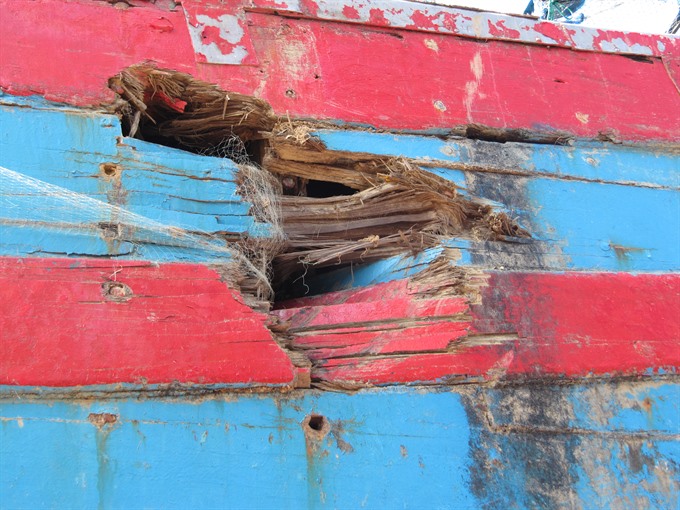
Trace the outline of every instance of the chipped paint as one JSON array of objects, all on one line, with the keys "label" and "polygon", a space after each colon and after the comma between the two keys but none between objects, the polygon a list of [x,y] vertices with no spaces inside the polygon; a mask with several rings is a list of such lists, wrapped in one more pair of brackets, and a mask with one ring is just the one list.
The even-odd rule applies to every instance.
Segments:
[{"label": "chipped paint", "polygon": [[[187,21],[192,43],[197,54],[203,57],[207,63],[241,65],[248,55],[248,49],[240,43],[244,35],[244,31],[238,18],[234,15],[224,14],[214,19],[206,15],[198,14],[195,18],[195,23]],[[215,28],[218,32],[214,33],[210,28]]]},{"label": "chipped paint", "polygon": [[[142,499],[148,507],[181,508],[232,506],[245,509],[312,508],[439,508],[453,510],[470,510],[487,506],[509,508],[611,508],[616,507],[675,508],[678,503],[680,458],[678,428],[679,388],[676,380],[591,381],[582,385],[538,384],[527,386],[470,386],[441,390],[417,388],[366,390],[349,395],[329,392],[301,392],[279,395],[215,395],[206,399],[119,398],[112,402],[61,400],[43,397],[2,402],[0,436],[3,448],[0,464],[3,504],[8,507],[98,507],[134,508]],[[95,428],[87,416],[113,411],[118,417],[114,427]],[[302,428],[310,415],[324,418],[319,431]],[[317,435],[308,454],[308,435]],[[35,478],[51,482],[36,485]],[[653,404],[643,406],[646,397]]]},{"label": "chipped paint", "polygon": [[[611,32],[578,25],[563,25],[515,15],[506,15],[455,7],[421,4],[398,0],[383,1],[375,0],[318,0],[305,3],[301,8],[304,13],[319,19],[364,23],[429,32],[444,33],[468,37],[514,41],[535,44],[554,45],[581,50],[660,56],[665,51],[657,45],[660,39],[674,47],[679,46],[672,37],[635,34],[625,34],[625,40],[620,37],[621,32]],[[258,0],[251,0],[253,6],[257,6]]]}]

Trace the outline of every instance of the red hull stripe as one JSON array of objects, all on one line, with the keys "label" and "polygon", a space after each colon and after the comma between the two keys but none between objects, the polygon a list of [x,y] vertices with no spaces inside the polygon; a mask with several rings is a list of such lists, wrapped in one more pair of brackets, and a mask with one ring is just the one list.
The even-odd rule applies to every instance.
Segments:
[{"label": "red hull stripe", "polygon": [[[0,359],[0,384],[28,386],[70,386],[133,383],[163,384],[176,382],[209,384],[288,385],[293,383],[297,371],[287,355],[275,342],[265,324],[268,315],[255,312],[240,301],[238,295],[226,286],[215,271],[201,265],[163,264],[101,260],[27,259],[0,258],[0,329],[2,336]],[[106,288],[115,288],[108,296]]]},{"label": "red hull stripe", "polygon": [[[385,384],[444,381],[454,379],[479,378],[505,379],[561,376],[577,378],[589,376],[675,372],[680,366],[680,312],[680,274],[579,273],[493,273],[482,292],[481,303],[472,306],[468,317],[446,318],[446,310],[461,303],[458,297],[424,301],[409,294],[403,280],[293,302],[292,307],[278,312],[282,317],[290,317],[295,330],[302,335],[294,342],[307,351],[314,362],[312,378],[330,382],[353,381],[371,384]],[[400,303],[392,304],[394,321],[402,320],[399,330],[384,315],[377,323],[369,310],[372,303],[381,311],[383,296]],[[429,313],[410,317],[412,321],[405,325],[400,311],[417,307]],[[443,320],[450,320],[448,330],[442,330]],[[430,306],[437,303],[441,312]],[[357,326],[366,322],[363,330]]]},{"label": "red hull stripe", "polygon": [[[525,20],[524,28],[539,31],[547,42],[540,44],[519,43],[501,29],[483,44],[456,29],[417,16],[411,25],[388,20],[389,16],[360,23],[361,19],[342,19],[332,6],[312,10],[313,2],[306,2],[300,20],[275,15],[269,4],[233,13],[234,7],[206,7],[200,2],[184,2],[189,22],[181,8],[171,12],[146,3],[122,11],[105,2],[42,0],[34,1],[0,1],[2,33],[13,35],[3,41],[3,64],[0,70],[0,87],[14,94],[42,94],[49,99],[79,105],[91,105],[114,99],[106,80],[127,66],[146,60],[190,73],[230,90],[259,95],[270,102],[277,113],[374,125],[382,128],[420,130],[445,130],[468,124],[546,132],[559,131],[582,137],[605,136],[635,141],[680,139],[678,81],[678,45],[673,38],[652,38],[636,34],[599,33],[577,38],[591,41],[591,49],[631,52],[643,47],[645,55],[630,58],[615,53],[568,50],[571,28]],[[218,19],[234,19],[246,35],[234,45],[221,38]],[[35,19],[48,19],[52,22],[35,30]],[[555,48],[544,45],[553,40]]]},{"label": "red hull stripe", "polygon": [[[313,362],[312,378],[329,383],[351,381],[367,384],[430,383],[480,378],[504,379],[563,376],[571,379],[594,375],[630,375],[676,371],[680,365],[680,313],[680,275],[608,273],[500,273],[491,275],[478,303],[468,307],[460,297],[426,299],[412,294],[403,280],[294,302],[294,307],[277,312],[281,318],[290,319],[294,348],[304,351]],[[201,265],[85,260],[1,258],[0,263],[0,331],[0,383],[10,386],[76,386],[120,383],[141,384],[185,383],[240,385],[291,385],[300,373],[266,328],[267,315],[252,311],[208,268]]]}]

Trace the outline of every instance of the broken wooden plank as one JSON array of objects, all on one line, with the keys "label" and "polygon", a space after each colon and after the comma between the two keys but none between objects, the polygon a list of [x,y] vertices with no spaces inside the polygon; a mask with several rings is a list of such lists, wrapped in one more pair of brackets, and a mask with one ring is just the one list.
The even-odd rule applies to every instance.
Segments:
[{"label": "broken wooden plank", "polygon": [[[575,273],[533,273],[493,272],[485,284],[482,279],[468,288],[467,304],[478,300],[456,321],[451,322],[448,342],[440,342],[437,349],[422,338],[421,326],[440,324],[452,306],[460,306],[463,291],[455,290],[429,298],[409,288],[408,280],[399,280],[363,289],[349,290],[296,300],[276,314],[290,324],[288,345],[305,351],[313,362],[312,380],[326,385],[354,383],[358,385],[428,383],[477,379],[509,380],[551,377],[580,378],[589,376],[638,375],[661,372],[675,373],[680,367],[680,355],[674,345],[680,335],[680,321],[675,309],[680,298],[680,278],[677,274]],[[375,309],[379,319],[382,295],[393,296],[387,302],[402,301],[389,306],[402,321],[386,322],[391,328],[387,334],[373,334]],[[382,345],[389,345],[393,337],[409,347],[400,352],[397,348],[381,351]]]},{"label": "broken wooden plank", "polygon": [[137,385],[169,385],[216,384],[232,387],[290,387],[304,383],[305,370],[294,366],[289,356],[277,343],[267,326],[268,316],[247,306],[236,292],[228,288],[218,272],[200,264],[160,264],[111,260],[16,258],[1,257],[0,262],[0,293],[3,303],[12,303],[0,310],[0,327],[3,339],[0,349],[1,385],[67,387],[108,385],[122,383]]}]

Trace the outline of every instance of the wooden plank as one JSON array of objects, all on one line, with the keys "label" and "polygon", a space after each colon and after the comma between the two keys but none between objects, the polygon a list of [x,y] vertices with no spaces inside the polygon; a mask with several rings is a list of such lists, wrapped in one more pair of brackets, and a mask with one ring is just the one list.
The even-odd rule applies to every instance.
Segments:
[{"label": "wooden plank", "polygon": [[[9,508],[135,508],[141,503],[154,508],[178,509],[236,507],[246,509],[355,508],[438,508],[456,510],[488,507],[557,508],[570,505],[588,508],[628,507],[630,503],[643,508],[675,508],[678,502],[680,453],[678,447],[680,388],[677,382],[660,380],[596,382],[585,385],[538,385],[518,387],[469,387],[440,391],[420,388],[364,391],[352,395],[324,392],[265,395],[200,395],[178,399],[109,398],[110,393],[91,400],[17,398],[0,402],[0,468],[3,505]],[[310,415],[316,416],[317,431],[309,426]]]},{"label": "wooden plank", "polygon": [[[237,193],[236,176],[237,166],[229,159],[203,156],[122,136],[120,122],[117,117],[109,114],[64,108],[36,99],[20,99],[5,97],[0,108],[0,165],[3,169],[2,211],[2,255],[113,256],[161,261],[198,261],[223,262],[232,256],[223,238],[210,237],[215,231],[236,234],[245,232],[254,237],[271,235],[270,225],[259,222],[249,214],[252,205]],[[124,241],[107,240],[101,225],[127,229]]]},{"label": "wooden plank", "polygon": [[[496,16],[472,11],[399,2],[384,3],[330,2],[281,3],[273,6],[267,1],[244,4],[246,8],[183,1],[181,9],[167,9],[167,4],[140,3],[129,9],[116,9],[113,5],[86,1],[42,0],[35,2],[3,2],[2,32],[14,34],[5,49],[5,64],[0,72],[0,85],[5,91],[22,94],[39,93],[49,98],[81,105],[92,105],[113,99],[106,81],[127,66],[149,59],[239,92],[259,95],[270,102],[277,113],[374,125],[385,129],[446,130],[475,123],[500,128],[594,138],[600,135],[628,140],[677,140],[680,136],[676,113],[680,108],[680,97],[661,56],[673,58],[679,51],[675,38],[618,33],[544,23],[520,17]],[[220,15],[240,36],[220,36]],[[32,19],[53,19],[52,26],[36,34]],[[125,33],[125,37],[106,40],[96,37],[100,33]],[[633,60],[616,52],[639,54]],[[397,13],[401,7],[410,11],[412,16]],[[525,38],[542,44],[517,43]],[[596,52],[571,51],[572,46]],[[234,51],[238,59],[223,60]]]},{"label": "wooden plank", "polygon": [[[532,240],[522,244],[462,239],[454,244],[461,249],[461,263],[520,269],[593,269],[639,271],[664,271],[680,269],[679,232],[678,151],[654,146],[625,146],[577,143],[573,146],[511,144],[351,131],[327,130],[317,133],[330,150],[364,159],[368,149],[380,156],[402,155],[413,159],[430,171],[466,188],[467,196],[480,198],[514,218],[532,234]],[[234,180],[235,166],[228,160],[201,156],[128,138],[119,141],[120,123],[114,116],[68,109],[38,101],[4,97],[0,165],[20,169],[24,175],[121,207],[161,227],[178,226],[191,231],[247,232],[252,236],[269,236],[270,228],[249,216],[250,204],[237,195]],[[149,240],[139,238],[135,254],[128,243],[118,244],[116,253],[102,240],[100,228],[78,229],[74,223],[92,224],[111,221],[113,212],[103,205],[103,217],[92,217],[92,207],[78,216],[68,200],[44,201],[39,209],[25,196],[20,207],[5,208],[3,214],[8,220],[33,219],[31,234],[6,223],[2,249],[5,255],[55,254],[112,255],[160,260],[217,260],[229,255],[222,249],[195,250],[148,231]],[[380,269],[352,268],[351,277],[361,285],[360,273],[368,271],[373,282],[390,277]],[[359,218],[359,239],[377,232],[370,230],[374,222]],[[348,271],[330,277],[328,287],[351,278]],[[156,244],[170,243],[170,250],[156,249],[148,242],[155,239]],[[323,226],[335,232],[357,223]],[[361,258],[374,256],[360,248]],[[328,261],[338,260],[331,249]],[[59,211],[45,211],[50,204]],[[32,136],[37,130],[45,136]]]},{"label": "wooden plank", "polygon": [[244,304],[240,296],[224,284],[217,272],[201,265],[161,264],[107,260],[22,259],[0,258],[0,303],[0,328],[2,335],[0,362],[0,384],[16,386],[83,386],[125,383],[141,385],[178,384],[220,384],[230,386],[292,386],[299,371],[266,327],[267,315],[256,312]]},{"label": "wooden plank", "polygon": [[[680,367],[680,354],[675,343],[680,334],[680,316],[676,313],[680,297],[680,276],[673,274],[632,275],[624,273],[508,273],[491,273],[487,286],[481,288],[480,303],[471,306],[471,321],[451,324],[449,342],[432,349],[432,344],[422,340],[423,335],[418,326],[437,322],[436,307],[421,315],[417,312],[420,296],[405,291],[403,280],[356,290],[359,299],[350,299],[351,290],[296,301],[279,315],[291,321],[292,346],[299,346],[314,362],[312,380],[333,384],[351,383],[365,384],[430,383],[471,379],[519,379],[553,377],[579,378],[589,376],[636,375],[669,371],[674,374]],[[367,334],[372,328],[373,309],[378,310],[378,295],[399,293],[401,297],[401,330],[398,334],[399,342],[410,347],[401,352],[397,349],[380,351],[380,341],[390,342],[392,331],[383,336]],[[432,303],[460,302],[460,298],[432,296]],[[352,330],[337,334],[350,317]],[[311,324],[311,340],[302,324]],[[460,326],[467,330],[468,336],[462,336]],[[408,307],[413,313],[404,312]]]}]

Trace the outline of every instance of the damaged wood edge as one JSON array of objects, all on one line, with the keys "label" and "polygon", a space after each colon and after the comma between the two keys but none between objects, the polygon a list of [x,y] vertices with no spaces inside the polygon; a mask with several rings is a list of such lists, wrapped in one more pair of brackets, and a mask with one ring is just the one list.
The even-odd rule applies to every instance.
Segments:
[{"label": "damaged wood edge", "polygon": [[[220,387],[216,385],[183,384],[173,383],[165,385],[139,386],[117,384],[106,387],[14,387],[4,386],[0,387],[0,402],[15,402],[19,400],[27,402],[54,401],[64,401],[87,404],[97,401],[114,401],[132,399],[144,400],[185,401],[189,398],[194,403],[219,399],[229,400],[241,397],[256,396],[270,396],[295,399],[315,390],[348,393],[376,390],[399,386],[427,390],[450,387],[464,387],[472,385],[478,388],[506,389],[533,387],[574,387],[585,388],[605,383],[639,383],[643,378],[639,375],[623,375],[619,374],[605,375],[599,374],[586,376],[579,378],[570,378],[557,375],[551,376],[514,376],[501,379],[493,379],[480,376],[453,376],[430,382],[416,381],[409,383],[383,383],[377,384],[345,380],[336,380],[328,381],[321,378],[311,378],[310,386],[246,386]],[[644,381],[659,384],[675,384],[680,382],[680,375],[667,373],[644,377]]]},{"label": "damaged wood edge", "polygon": [[[128,67],[109,80],[109,85],[127,104],[120,113],[128,121],[130,133],[204,154],[208,151],[224,151],[223,144],[235,144],[238,153],[215,154],[241,162],[239,174],[251,167],[249,181],[257,179],[264,184],[270,174],[279,174],[283,183],[292,178],[309,182],[313,177],[322,182],[334,182],[358,191],[356,198],[343,198],[334,193],[319,196],[323,200],[311,200],[301,192],[287,194],[278,184],[266,183],[265,189],[253,193],[241,182],[242,195],[255,207],[254,218],[284,230],[285,242],[277,255],[275,248],[261,249],[252,238],[243,238],[239,243],[247,258],[251,251],[257,254],[254,263],[265,276],[270,259],[276,266],[278,257],[282,264],[277,273],[287,273],[273,280],[277,288],[297,272],[304,275],[308,268],[364,261],[371,250],[388,244],[394,249],[380,252],[375,258],[380,259],[408,250],[416,252],[439,243],[437,237],[465,236],[468,231],[474,239],[505,239],[509,237],[529,237],[528,233],[503,213],[495,213],[489,206],[461,196],[453,183],[422,170],[403,158],[385,158],[373,155],[334,154],[310,136],[307,126],[283,122],[275,116],[267,103],[251,96],[223,91],[216,86],[193,79],[190,75],[145,64]],[[307,161],[302,166],[274,156],[277,146],[282,150],[317,153],[317,161],[325,160],[331,164],[319,170]],[[345,209],[353,204],[354,209],[343,223],[336,218],[338,207]],[[396,193],[402,194],[389,211],[384,202]],[[257,146],[258,153],[246,143],[263,140],[270,147]],[[251,158],[260,155],[262,165],[247,165]],[[147,124],[138,117],[141,111],[154,120]],[[343,248],[327,246],[331,240],[345,244]],[[266,297],[267,293],[257,288],[257,298]],[[331,167],[339,174],[335,179],[328,174]],[[400,211],[407,203],[411,204],[409,212]],[[436,236],[423,238],[423,232]]]},{"label": "damaged wood edge", "polygon": [[[128,104],[120,110],[130,135],[210,156],[229,157],[239,166],[236,178],[242,198],[252,205],[251,214],[258,222],[272,226],[270,237],[239,236],[233,241],[235,262],[216,267],[222,278],[242,294],[246,305],[266,313],[274,292],[313,267],[333,266],[366,260],[373,249],[380,248],[375,260],[400,253],[414,253],[439,245],[442,239],[453,237],[503,241],[509,238],[530,238],[530,234],[502,212],[495,212],[490,206],[460,193],[456,184],[422,169],[406,158],[387,158],[371,154],[329,151],[319,140],[311,136],[308,125],[281,124],[267,103],[250,96],[224,91],[213,85],[195,80],[189,75],[144,64],[130,67],[110,79],[109,86]],[[409,292],[414,300],[465,297],[469,305],[479,303],[483,277],[474,271],[454,267],[452,254],[445,250],[441,257],[411,279]],[[294,340],[303,332],[271,321],[268,325],[272,335],[297,368],[293,387],[309,387],[315,377],[315,364]],[[509,340],[501,335],[479,337],[468,335],[455,347],[430,352],[434,355]],[[403,330],[416,329],[421,321],[464,321],[466,314],[428,318],[408,317],[396,321]],[[313,181],[338,184],[352,191],[325,190],[316,195],[310,194]],[[429,354],[429,350],[358,357],[363,361]]]},{"label": "damaged wood edge", "polygon": [[[483,376],[472,376],[460,374],[445,377],[432,381],[395,382],[391,383],[374,383],[361,381],[337,379],[328,380],[319,375],[312,377],[311,388],[326,391],[342,393],[353,393],[375,389],[398,387],[404,387],[427,390],[442,390],[449,387],[464,388],[468,386],[491,389],[539,387],[575,387],[584,388],[606,383],[619,384],[641,382],[641,375],[623,375],[619,374],[603,375],[589,375],[577,378],[570,378],[558,375],[515,375],[498,378]],[[677,384],[680,380],[677,374],[658,374],[651,377],[645,376],[645,381],[650,379],[654,382],[660,384]]]},{"label": "damaged wood edge", "polygon": [[290,385],[279,385],[275,386],[261,385],[228,385],[188,383],[173,383],[148,385],[122,384],[100,385],[93,387],[84,386],[70,387],[13,387],[8,386],[0,387],[0,402],[22,400],[67,400],[71,402],[84,401],[139,399],[185,400],[190,397],[194,402],[224,397],[229,398],[251,395],[268,395],[272,394],[285,395],[292,393],[296,390],[309,388],[310,384],[296,385],[294,380]]}]

